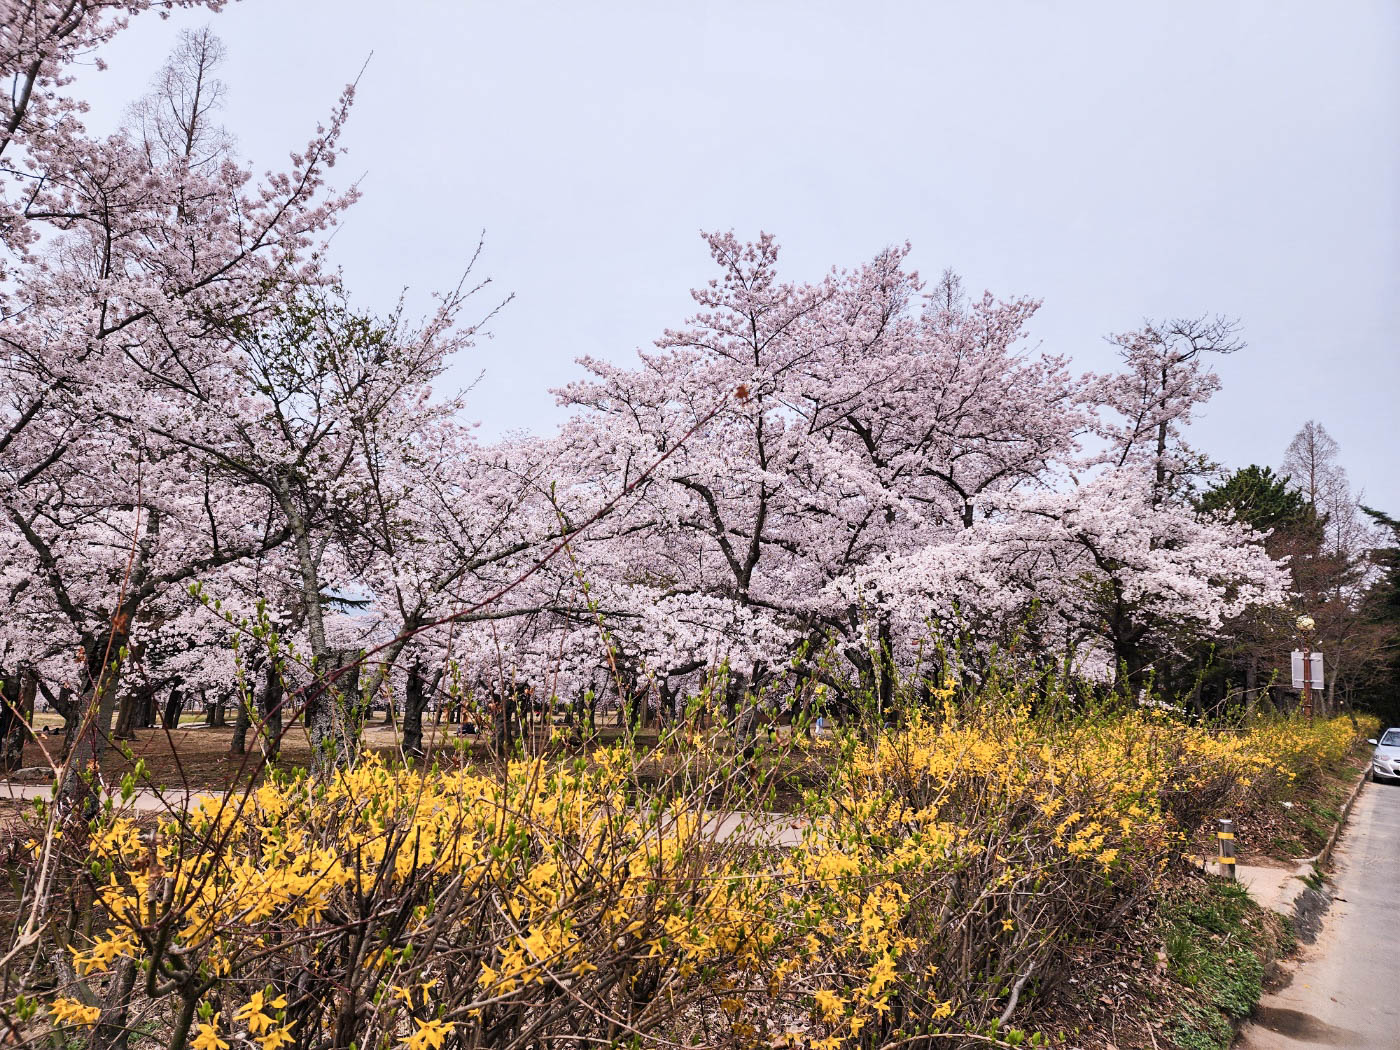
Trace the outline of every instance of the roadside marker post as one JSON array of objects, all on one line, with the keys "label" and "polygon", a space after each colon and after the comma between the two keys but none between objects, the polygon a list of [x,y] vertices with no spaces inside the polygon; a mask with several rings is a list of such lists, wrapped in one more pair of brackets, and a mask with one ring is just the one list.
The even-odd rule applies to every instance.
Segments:
[{"label": "roadside marker post", "polygon": [[1219,828],[1217,835],[1219,850],[1218,860],[1221,874],[1231,879],[1236,878],[1235,831],[1233,820],[1221,817],[1218,821]]}]

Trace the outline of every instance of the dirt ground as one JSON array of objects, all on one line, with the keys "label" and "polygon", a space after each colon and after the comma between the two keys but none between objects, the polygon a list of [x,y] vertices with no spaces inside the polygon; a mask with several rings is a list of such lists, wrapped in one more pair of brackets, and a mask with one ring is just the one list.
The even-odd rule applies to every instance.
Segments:
[{"label": "dirt ground", "polygon": [[[231,754],[232,726],[208,727],[201,722],[187,721],[178,730],[150,729],[137,730],[134,739],[123,741],[129,756],[112,746],[105,750],[103,773],[111,781],[131,770],[136,759],[144,759],[151,785],[205,789],[225,788],[262,769],[264,761],[255,732],[248,732],[246,755]],[[486,743],[475,735],[458,736],[456,725],[424,726],[428,762],[457,765],[467,756],[485,757]],[[296,724],[285,732],[276,768],[289,770],[310,765],[311,751],[305,727]],[[57,759],[63,742],[60,734],[44,735],[42,716],[37,720],[40,736],[26,745],[23,764],[27,767],[42,767]],[[400,735],[396,727],[376,719],[364,732],[365,747],[372,751],[400,756]]]},{"label": "dirt ground", "polygon": [[[107,747],[103,760],[104,781],[113,785],[140,760],[145,760],[146,777],[137,786],[197,790],[221,790],[255,779],[266,768],[256,733],[248,732],[246,755],[231,755],[232,726],[210,727],[192,720],[177,730],[143,729],[120,747]],[[791,745],[790,731],[780,730],[760,759],[769,770],[772,789],[762,803],[765,809],[785,812],[800,808],[804,791],[826,778],[825,753]],[[465,764],[487,765],[493,762],[489,734],[459,734],[457,724],[424,725],[426,760],[420,768],[459,768]],[[630,735],[641,762],[636,773],[647,786],[664,790],[682,766],[694,774],[693,757],[679,763],[663,749],[657,751],[658,733],[652,726]],[[297,723],[284,732],[280,755],[271,768],[287,772],[310,767],[311,751],[305,727]],[[403,759],[398,728],[377,716],[364,730],[364,749],[400,763]],[[58,758],[63,742],[55,717],[52,733],[45,734],[43,717],[36,719],[39,737],[25,746],[24,766],[47,767]],[[599,726],[587,748],[615,744],[624,732],[619,726]],[[546,750],[556,728],[540,722],[529,729],[537,752]],[[731,752],[732,740],[716,738],[716,762]]]},{"label": "dirt ground", "polygon": [[1361,773],[1369,762],[1369,747],[1361,745],[1336,766],[1255,810],[1236,815],[1238,848],[1241,859],[1249,863],[1268,863],[1269,858],[1292,859],[1313,856],[1321,850],[1338,818],[1343,802],[1354,788]]}]

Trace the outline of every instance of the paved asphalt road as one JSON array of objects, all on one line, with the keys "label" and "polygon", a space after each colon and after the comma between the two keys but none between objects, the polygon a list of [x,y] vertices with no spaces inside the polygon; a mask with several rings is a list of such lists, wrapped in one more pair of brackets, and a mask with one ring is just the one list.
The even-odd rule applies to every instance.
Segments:
[{"label": "paved asphalt road", "polygon": [[1360,794],[1334,856],[1333,902],[1316,945],[1307,947],[1289,985],[1262,1000],[1255,1023],[1244,1032],[1236,1047],[1245,1050],[1288,1050],[1329,1047],[1357,1050],[1400,1050],[1400,785],[1369,783]]}]

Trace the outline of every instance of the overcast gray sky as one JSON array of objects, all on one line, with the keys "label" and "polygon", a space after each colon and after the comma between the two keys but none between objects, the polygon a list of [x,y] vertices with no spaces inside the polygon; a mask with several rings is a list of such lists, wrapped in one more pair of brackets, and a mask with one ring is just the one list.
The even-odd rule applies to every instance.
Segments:
[{"label": "overcast gray sky", "polygon": [[[362,175],[363,197],[334,241],[334,254],[363,305],[386,308],[405,285],[418,296],[453,284],[485,227],[483,269],[516,298],[456,378],[485,373],[471,404],[488,437],[516,427],[545,432],[560,418],[547,389],[578,374],[571,360],[583,352],[622,360],[688,313],[687,289],[709,277],[700,228],[777,233],[790,276],[814,276],[908,239],[927,278],[953,266],[973,289],[1044,298],[1032,330],[1040,343],[1090,369],[1112,363],[1102,336],[1155,317],[1214,312],[1240,317],[1250,349],[1218,364],[1225,386],[1195,430],[1195,443],[1227,464],[1278,463],[1288,439],[1307,418],[1318,418],[1341,443],[1346,467],[1372,502],[1400,513],[1400,339],[1400,2],[1230,3],[799,2],[571,3],[327,0],[243,0],[211,20],[230,48],[228,122],[244,152],[266,168],[300,145],[368,56],[339,179]],[[210,21],[208,14],[141,18],[106,51],[112,68],[83,78],[97,128],[116,118],[158,67],[180,27]]]}]

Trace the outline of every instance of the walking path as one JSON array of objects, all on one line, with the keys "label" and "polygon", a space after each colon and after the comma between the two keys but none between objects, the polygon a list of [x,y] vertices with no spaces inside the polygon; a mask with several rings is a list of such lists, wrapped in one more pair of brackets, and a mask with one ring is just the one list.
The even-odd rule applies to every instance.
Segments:
[{"label": "walking path", "polygon": [[[1280,914],[1292,917],[1296,900],[1306,888],[1305,879],[1314,873],[1314,864],[1311,859],[1297,862],[1281,862],[1275,865],[1260,865],[1240,864],[1236,866],[1235,877],[1246,888],[1257,903]],[[1218,872],[1220,866],[1213,862],[1206,865],[1207,870]]]},{"label": "walking path", "polygon": [[[804,818],[782,813],[728,811],[711,813],[706,819],[709,826],[717,829],[717,838],[722,842],[740,834],[757,845],[792,847],[801,844],[806,823]],[[213,791],[183,791],[172,789],[158,793],[150,789],[141,789],[134,792],[129,808],[139,813],[171,813],[191,809],[200,798],[218,799],[221,793]],[[51,783],[18,783],[0,780],[0,800],[21,801],[52,798]]]},{"label": "walking path", "polygon": [[1326,1047],[1360,1050],[1400,1050],[1400,785],[1369,783],[1361,792],[1334,854],[1333,901],[1317,943],[1305,950],[1288,986],[1262,999],[1254,1023],[1246,1029],[1237,1045],[1241,1050],[1291,1050]]},{"label": "walking path", "polygon": [[[219,796],[217,792],[196,790],[186,791],[172,788],[159,793],[150,789],[139,789],[135,791],[130,805],[134,811],[144,813],[170,812],[180,809],[189,810],[197,799],[207,797],[214,798]],[[52,783],[48,781],[40,783],[18,783],[10,781],[0,781],[0,801],[23,801],[37,799],[49,799],[53,797]]]}]

